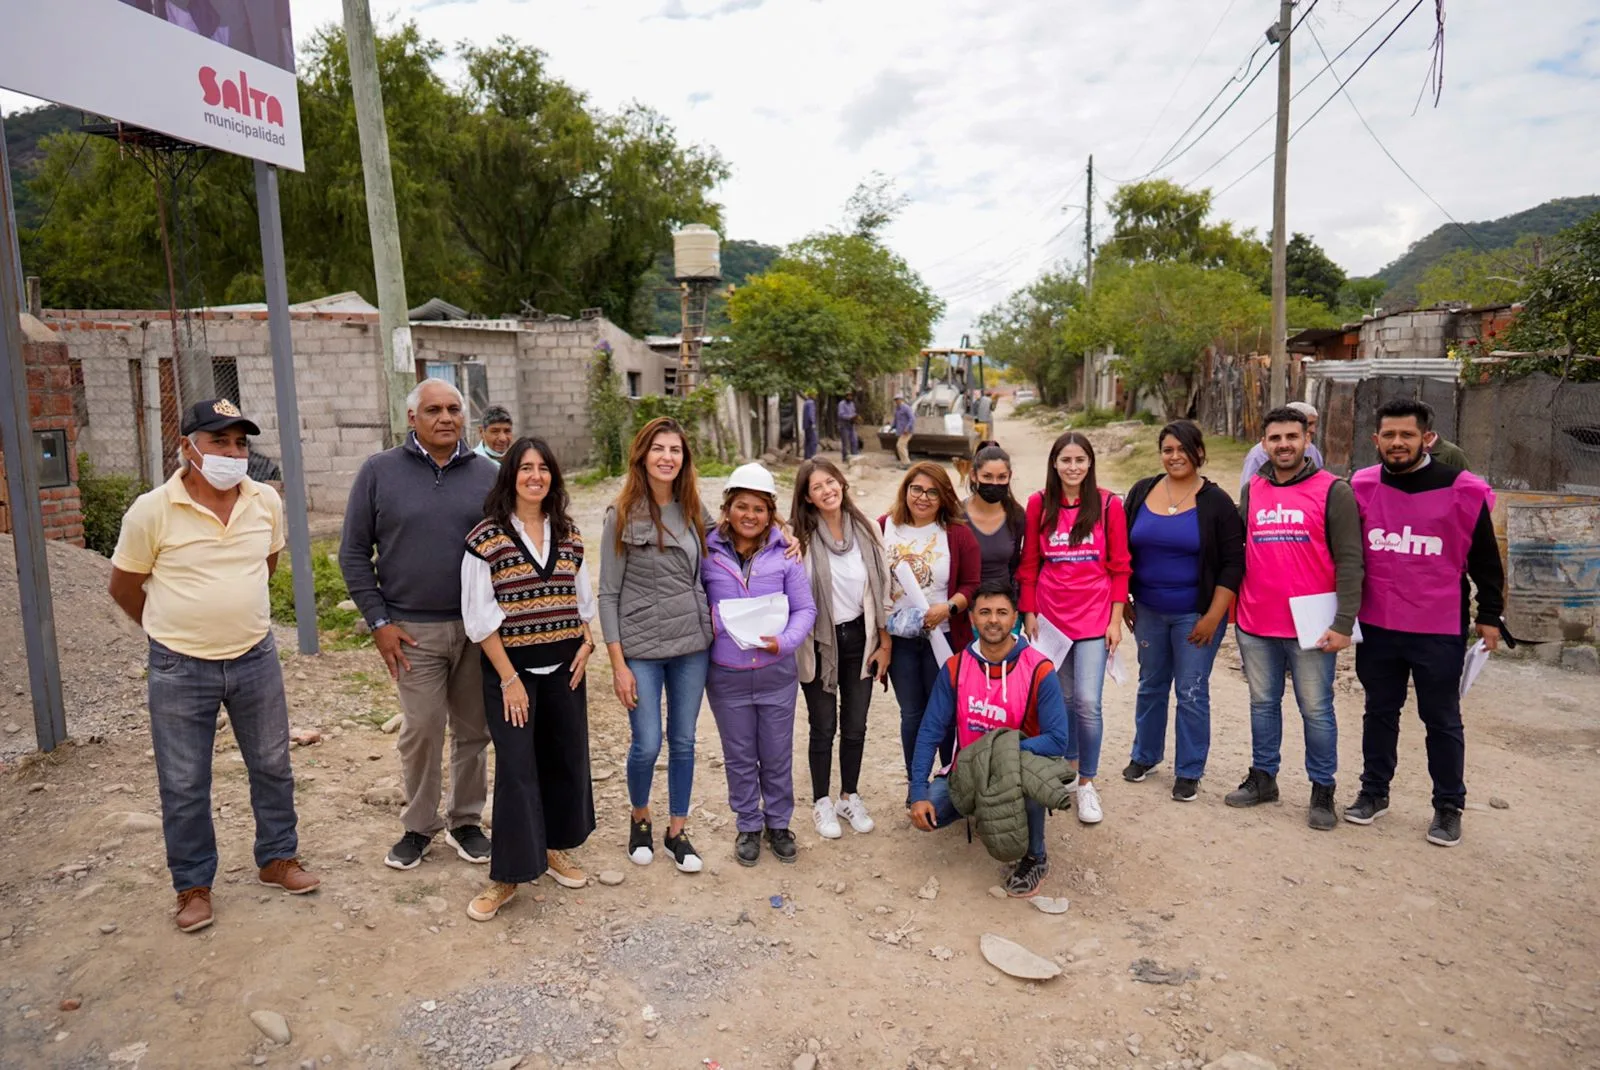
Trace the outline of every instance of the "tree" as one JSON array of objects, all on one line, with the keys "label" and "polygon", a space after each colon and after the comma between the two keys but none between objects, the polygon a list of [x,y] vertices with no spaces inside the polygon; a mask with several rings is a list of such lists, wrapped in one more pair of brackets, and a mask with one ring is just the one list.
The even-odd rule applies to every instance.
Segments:
[{"label": "tree", "polygon": [[1268,332],[1269,305],[1254,281],[1234,271],[1178,261],[1150,261],[1131,265],[1098,282],[1091,302],[1069,314],[1063,333],[1068,346],[1075,350],[1110,344],[1117,350],[1116,368],[1131,392],[1155,394],[1167,419],[1188,415],[1198,388],[1196,376],[1205,349],[1214,344],[1236,353],[1258,349]]},{"label": "tree", "polygon": [[854,357],[859,380],[905,370],[932,336],[933,325],[944,311],[944,303],[903,259],[875,237],[856,233],[831,232],[814,234],[790,246],[771,269],[804,278],[833,299],[852,302],[860,311],[864,324],[855,342],[859,348]]},{"label": "tree", "polygon": [[1340,290],[1338,306],[1341,310],[1351,313],[1350,319],[1356,319],[1365,314],[1370,314],[1384,296],[1389,286],[1382,279],[1374,277],[1348,278]]},{"label": "tree", "polygon": [[1528,281],[1541,265],[1544,248],[1558,248],[1560,237],[1547,239],[1528,234],[1511,247],[1491,251],[1459,250],[1442,256],[1425,270],[1416,284],[1418,305],[1427,306],[1444,302],[1463,302],[1475,306],[1507,303],[1520,299],[1527,290]]},{"label": "tree", "polygon": [[903,210],[909,203],[909,198],[897,191],[893,179],[875,171],[858,185],[845,205],[846,221],[846,232],[863,237],[876,238]]},{"label": "tree", "polygon": [[[1560,361],[1546,369],[1566,377],[1576,369],[1571,357],[1600,355],[1600,211],[1558,235],[1548,260],[1528,276],[1524,306],[1508,332],[1507,348],[1555,355]],[[1593,362],[1584,363],[1584,378],[1595,378],[1597,370]]]},{"label": "tree", "polygon": [[757,395],[792,394],[814,389],[840,393],[852,386],[858,369],[857,352],[866,345],[862,337],[869,333],[865,310],[852,300],[835,298],[806,277],[779,270],[759,275],[733,293],[727,302],[730,320],[729,343],[707,349],[708,370],[724,378],[738,389]]},{"label": "tree", "polygon": [[1084,292],[1080,278],[1055,271],[1044,275],[983,314],[977,324],[988,363],[1022,374],[1037,387],[1042,402],[1053,405],[1066,403],[1072,395],[1074,377],[1082,362],[1082,351],[1069,350],[1062,330],[1069,312],[1083,302]]},{"label": "tree", "polygon": [[1319,302],[1330,310],[1338,307],[1340,292],[1346,278],[1345,272],[1308,236],[1297,232],[1292,234],[1286,246],[1285,268],[1288,294],[1309,298]]},{"label": "tree", "polygon": [[1212,204],[1210,189],[1188,190],[1169,180],[1157,179],[1123,185],[1109,203],[1116,233],[1102,248],[1104,258],[1132,262],[1154,260],[1178,260],[1210,267],[1226,267],[1253,279],[1265,279],[1270,263],[1270,252],[1251,229],[1235,234],[1232,222],[1207,223]]}]

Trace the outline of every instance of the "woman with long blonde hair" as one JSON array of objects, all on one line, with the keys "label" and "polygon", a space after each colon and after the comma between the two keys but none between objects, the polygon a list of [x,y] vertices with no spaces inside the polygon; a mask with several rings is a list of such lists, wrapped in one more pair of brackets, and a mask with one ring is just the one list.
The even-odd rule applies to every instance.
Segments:
[{"label": "woman with long blonde hair", "polygon": [[649,804],[655,763],[663,741],[662,708],[665,693],[665,732],[668,749],[669,826],[662,843],[681,872],[698,873],[704,865],[685,832],[693,781],[695,730],[705,686],[712,631],[709,610],[700,574],[704,540],[711,521],[700,500],[689,436],[675,420],[663,416],[647,423],[633,438],[622,491],[604,516],[599,607],[617,698],[629,712],[632,739],[627,760],[627,783],[631,806],[629,858],[640,866],[654,858],[653,826]]}]

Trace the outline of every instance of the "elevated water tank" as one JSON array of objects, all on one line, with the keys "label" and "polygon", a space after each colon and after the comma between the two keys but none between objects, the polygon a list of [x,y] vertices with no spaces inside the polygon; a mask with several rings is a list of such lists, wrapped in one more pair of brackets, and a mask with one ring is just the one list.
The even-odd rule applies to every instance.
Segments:
[{"label": "elevated water tank", "polygon": [[674,278],[719,280],[721,276],[720,263],[720,236],[715,230],[705,224],[690,224],[674,234]]}]

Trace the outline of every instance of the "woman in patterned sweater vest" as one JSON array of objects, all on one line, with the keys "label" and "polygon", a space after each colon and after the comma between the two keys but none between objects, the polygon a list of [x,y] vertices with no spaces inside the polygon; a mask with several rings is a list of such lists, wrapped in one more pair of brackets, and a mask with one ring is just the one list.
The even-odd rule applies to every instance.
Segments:
[{"label": "woman in patterned sweater vest", "polygon": [[463,621],[468,638],[481,645],[486,719],[495,748],[494,825],[489,887],[472,901],[467,912],[474,920],[487,921],[512,897],[518,884],[531,882],[547,869],[561,886],[581,889],[588,879],[565,853],[582,845],[596,827],[589,758],[585,669],[595,645],[589,629],[596,612],[581,536],[568,514],[568,497],[557,459],[545,441],[526,437],[511,445],[485,504],[486,518],[469,533],[461,569]]}]

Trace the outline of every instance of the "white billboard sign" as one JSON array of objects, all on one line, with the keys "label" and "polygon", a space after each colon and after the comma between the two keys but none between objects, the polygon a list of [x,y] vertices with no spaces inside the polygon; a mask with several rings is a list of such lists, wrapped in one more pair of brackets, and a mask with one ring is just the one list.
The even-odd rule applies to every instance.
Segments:
[{"label": "white billboard sign", "polygon": [[176,138],[294,170],[305,170],[288,0],[0,0],[0,87],[168,134]]}]

